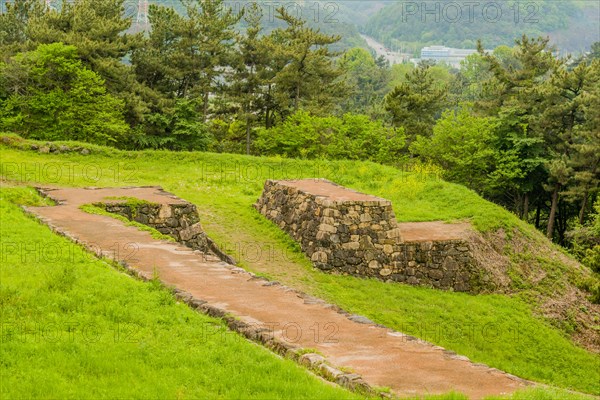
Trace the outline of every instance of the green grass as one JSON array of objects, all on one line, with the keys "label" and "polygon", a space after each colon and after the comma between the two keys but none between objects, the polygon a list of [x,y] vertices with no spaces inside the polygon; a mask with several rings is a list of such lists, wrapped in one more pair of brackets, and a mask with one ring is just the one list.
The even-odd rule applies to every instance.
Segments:
[{"label": "green grass", "polygon": [[[2,267],[0,271],[1,345],[0,395],[4,398],[37,397],[78,398],[158,398],[361,398],[327,385],[306,373],[290,361],[281,359],[227,330],[221,322],[192,311],[174,300],[172,295],[156,281],[144,283],[133,280],[103,261],[90,256],[81,248],[56,235],[23,214],[13,203],[38,206],[50,204],[32,189],[20,187],[0,189],[0,209],[2,241]],[[528,389],[512,394],[511,399],[546,399],[555,398],[588,399],[556,389]],[[463,400],[466,396],[456,393],[424,397],[430,400]],[[13,248],[12,244],[38,249],[27,253],[24,260],[22,250]],[[66,250],[59,254],[44,252],[44,248]]]},{"label": "green grass", "polygon": [[[92,156],[85,156],[78,153],[52,154],[40,154],[29,151],[24,152],[3,147],[3,175],[20,181],[46,183],[67,184],[74,186],[97,186],[162,185],[168,190],[181,189],[199,191],[211,194],[210,189],[218,186],[222,193],[219,200],[229,199],[233,196],[247,204],[256,200],[266,179],[326,178],[346,186],[391,200],[399,221],[459,220],[468,218],[481,231],[515,226],[520,223],[518,219],[498,206],[483,200],[475,193],[462,186],[448,183],[439,179],[439,171],[433,167],[415,166],[403,171],[390,167],[368,162],[344,161],[310,161],[276,158],[258,158],[240,155],[188,152],[149,151],[129,152],[74,142],[57,142],[55,143],[89,148]],[[28,148],[27,141],[20,145]],[[14,136],[4,136],[19,141]]]},{"label": "green grass", "polygon": [[534,388],[523,389],[507,397],[497,396],[488,397],[487,400],[499,400],[508,398],[512,400],[592,400],[597,399],[592,396],[579,393],[576,393],[561,389],[553,388],[534,387]]},{"label": "green grass", "polygon": [[[392,200],[396,215],[400,221],[453,220],[469,220],[481,231],[517,228],[526,235],[535,235],[534,229],[500,207],[490,203],[463,187],[438,180],[429,170],[403,171],[370,163],[344,161],[332,162],[287,160],[204,153],[172,153],[159,151],[125,152],[90,145],[92,155],[68,154],[43,154],[3,147],[4,177],[27,183],[47,183],[69,186],[108,186],[161,185],[167,190],[197,205],[203,226],[209,235],[227,252],[234,256],[244,268],[329,300],[352,312],[364,315],[377,322],[435,343],[481,362],[525,378],[586,392],[600,394],[600,358],[574,345],[566,335],[532,313],[532,303],[505,295],[468,295],[326,274],[315,270],[290,239],[251,207],[260,195],[265,179],[324,177],[346,186]],[[457,334],[455,325],[474,328],[474,333]],[[66,171],[59,177],[48,172],[50,164]]]},{"label": "green grass", "polygon": [[193,311],[185,305],[175,301],[171,293],[155,282],[138,281],[86,253],[78,246],[57,235],[24,214],[12,201],[37,204],[33,191],[22,188],[1,189],[0,202],[2,260],[0,292],[2,343],[0,350],[0,398],[183,398],[361,398],[349,392],[326,384],[290,360],[283,359],[227,330],[223,323]]},{"label": "green grass", "polygon": [[[486,398],[486,400],[566,400],[594,400],[594,397],[588,395],[570,392],[568,391],[555,388],[547,388],[537,387],[535,388],[529,388],[520,390],[509,396],[491,396]],[[425,399],[430,400],[469,400],[466,396],[459,393],[449,393],[444,395],[434,396],[425,396]],[[420,397],[412,397],[411,398],[407,398],[404,400],[424,400]]]},{"label": "green grass", "polygon": [[427,341],[437,344],[466,356],[477,362],[483,362],[521,377],[596,393],[600,392],[599,371],[600,361],[597,357],[574,345],[558,331],[543,321],[533,317],[529,306],[519,299],[501,295],[482,295],[476,296],[460,293],[441,292],[431,289],[384,283],[373,280],[358,280],[351,277],[325,276],[317,278],[322,289],[322,296],[348,310],[368,317],[372,320]]}]

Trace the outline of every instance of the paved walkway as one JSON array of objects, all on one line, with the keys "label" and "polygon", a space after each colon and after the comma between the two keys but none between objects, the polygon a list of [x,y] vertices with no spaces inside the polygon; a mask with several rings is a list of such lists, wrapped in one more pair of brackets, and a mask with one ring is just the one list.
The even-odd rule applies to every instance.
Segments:
[{"label": "paved walkway", "polygon": [[485,396],[512,392],[524,386],[524,382],[500,371],[476,364],[437,347],[419,341],[409,340],[407,336],[373,324],[356,322],[361,318],[350,319],[330,305],[308,299],[281,285],[267,285],[237,268],[232,268],[216,258],[207,257],[182,245],[153,239],[149,233],[124,224],[118,220],[105,216],[88,214],[79,209],[79,205],[100,201],[109,196],[128,196],[159,203],[171,203],[183,201],[155,187],[139,188],[97,189],[52,189],[47,191],[50,197],[58,201],[59,205],[51,207],[30,207],[30,211],[58,231],[89,247],[97,249],[105,255],[127,263],[148,278],[156,273],[165,284],[172,285],[233,315],[242,321],[272,326],[277,339],[305,348],[317,349],[334,367],[345,367],[358,374],[372,386],[389,387],[397,395],[437,394],[452,391],[461,392],[475,399]]}]

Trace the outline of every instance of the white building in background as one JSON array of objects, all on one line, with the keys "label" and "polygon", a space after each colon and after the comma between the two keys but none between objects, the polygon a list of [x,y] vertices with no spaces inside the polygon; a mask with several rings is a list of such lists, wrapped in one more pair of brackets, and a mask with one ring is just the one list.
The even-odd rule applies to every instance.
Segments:
[{"label": "white building in background", "polygon": [[428,60],[434,61],[437,63],[444,63],[456,68],[460,68],[460,63],[468,56],[478,52],[476,49],[460,49],[450,48],[443,46],[430,46],[422,48],[421,52],[421,59],[412,59],[411,61],[417,63],[421,61]]}]

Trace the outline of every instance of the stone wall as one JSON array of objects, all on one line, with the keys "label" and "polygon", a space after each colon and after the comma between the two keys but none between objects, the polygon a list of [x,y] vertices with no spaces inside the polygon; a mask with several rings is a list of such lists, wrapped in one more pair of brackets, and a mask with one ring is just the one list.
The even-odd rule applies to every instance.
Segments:
[{"label": "stone wall", "polygon": [[[325,196],[300,189],[294,185],[295,181],[270,181],[265,182],[264,192],[255,207],[260,213],[275,223],[297,241],[316,267],[322,270],[359,276],[374,277],[378,279],[459,291],[477,291],[481,284],[480,270],[473,257],[469,242],[465,240],[419,241],[411,242],[403,240],[390,201],[354,192],[325,180],[318,180],[319,184],[328,187],[339,195]],[[345,196],[345,191],[352,196]]]},{"label": "stone wall", "polygon": [[123,216],[128,219],[151,227],[164,234],[172,237],[177,241],[193,249],[198,250],[206,254],[210,254],[215,255],[222,260],[231,264],[235,264],[235,261],[228,255],[222,252],[219,248],[206,234],[203,230],[199,220],[199,216],[195,205],[188,203],[160,204],[144,202],[129,203],[116,201],[118,202],[97,203],[93,204],[104,209],[108,212]]}]

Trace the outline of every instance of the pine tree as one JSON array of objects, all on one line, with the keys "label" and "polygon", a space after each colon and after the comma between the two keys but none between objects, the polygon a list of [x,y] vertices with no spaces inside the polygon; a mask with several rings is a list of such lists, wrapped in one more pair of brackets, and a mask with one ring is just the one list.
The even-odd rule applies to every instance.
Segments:
[{"label": "pine tree", "polygon": [[174,9],[154,5],[150,6],[149,19],[152,28],[143,46],[134,52],[132,59],[139,79],[169,99],[200,99],[202,108],[201,113],[204,121],[208,118],[210,98],[220,91],[220,80],[226,69],[232,62],[232,49],[235,37],[233,26],[240,18],[225,6],[223,0],[186,0],[184,4],[186,8],[185,15],[179,15]]},{"label": "pine tree", "polygon": [[385,97],[385,108],[391,115],[391,120],[393,125],[404,128],[407,138],[409,144],[413,142],[419,135],[427,137],[431,136],[436,117],[444,107],[447,94],[447,87],[439,88],[430,73],[430,67],[423,64],[406,74],[406,81],[398,86]]},{"label": "pine tree", "polygon": [[286,23],[287,27],[283,29],[277,29],[271,33],[271,41],[276,47],[276,61],[282,68],[278,69],[274,81],[275,92],[274,97],[280,111],[284,117],[301,108],[306,109],[317,115],[326,114],[332,111],[344,95],[346,90],[344,83],[339,79],[343,73],[334,63],[333,58],[335,54],[330,51],[328,46],[338,42],[342,37],[323,34],[320,30],[309,27],[304,20],[294,17],[282,7],[277,10],[276,17]]},{"label": "pine tree", "polygon": [[344,102],[344,111],[364,113],[372,114],[377,106],[382,102],[385,95],[390,76],[388,66],[381,62],[386,60],[385,59],[377,61],[373,57],[370,52],[362,48],[353,48],[344,53],[340,59],[338,65],[344,70],[347,82],[351,90]]},{"label": "pine tree", "polygon": [[259,119],[265,108],[265,86],[270,75],[269,66],[269,50],[265,38],[261,36],[262,31],[261,20],[262,16],[260,8],[255,2],[245,9],[244,19],[247,24],[245,33],[237,36],[237,56],[234,61],[232,71],[228,77],[231,81],[229,92],[232,99],[236,106],[236,112],[238,119],[244,121],[246,136],[246,153],[250,154],[252,128]]},{"label": "pine tree", "polygon": [[138,80],[159,93],[165,98],[170,99],[180,96],[180,89],[185,76],[179,65],[183,56],[180,44],[182,34],[180,30],[184,22],[184,17],[180,16],[174,9],[150,4],[149,13],[150,31],[144,39],[143,43],[132,52],[132,63]]},{"label": "pine tree", "polygon": [[43,14],[44,10],[44,5],[42,1],[38,0],[17,0],[13,2],[6,2],[4,12],[0,12],[0,54],[2,58],[0,61],[8,61],[9,58],[21,51],[27,51],[26,43],[28,38],[27,33],[27,27],[30,17]]},{"label": "pine tree", "polygon": [[574,162],[578,152],[574,145],[581,141],[580,132],[580,127],[585,121],[585,116],[581,99],[589,79],[589,68],[584,62],[571,71],[563,67],[555,70],[551,78],[545,84],[538,86],[539,96],[543,99],[538,113],[532,119],[532,129],[542,132],[547,150],[547,159],[546,166],[548,173],[548,178],[546,186],[552,194],[550,212],[547,230],[547,235],[551,240],[554,233],[555,221],[559,203],[562,192],[573,179],[574,169]]},{"label": "pine tree", "polygon": [[541,111],[540,105],[544,96],[539,88],[561,64],[552,54],[552,49],[548,45],[548,39],[542,38],[533,39],[523,36],[511,54],[502,57],[498,55],[485,53],[481,44],[478,45],[479,51],[493,77],[483,87],[484,96],[476,102],[476,107],[485,115],[499,117],[499,126],[497,130],[495,147],[497,152],[495,171],[489,175],[491,179],[490,186],[495,190],[497,198],[526,219],[528,214],[531,194],[540,190],[547,174],[545,167],[548,162],[547,148],[543,130],[533,129],[532,121]]},{"label": "pine tree", "polygon": [[108,92],[126,101],[126,118],[131,125],[136,125],[143,119],[143,115],[147,110],[145,88],[138,84],[131,66],[123,62],[140,43],[141,35],[130,35],[126,33],[131,25],[131,18],[124,18],[125,0],[76,0],[72,2],[64,0],[57,9],[47,9],[41,6],[36,6],[35,11],[28,16],[26,30],[27,46],[30,50],[40,44],[47,44],[59,42],[76,47],[81,61],[89,68],[100,75],[105,80]]},{"label": "pine tree", "polygon": [[180,46],[187,51],[181,65],[186,75],[181,93],[182,97],[190,96],[194,98],[198,96],[202,101],[202,114],[205,122],[208,117],[210,96],[218,92],[220,88],[219,78],[231,63],[233,42],[235,37],[234,26],[242,15],[234,15],[232,9],[226,7],[223,0],[187,0],[186,5],[187,16],[182,27],[182,38]]},{"label": "pine tree", "polygon": [[587,67],[587,75],[583,90],[579,97],[579,102],[583,116],[583,123],[574,130],[575,134],[571,146],[573,150],[572,163],[574,171],[574,183],[567,194],[580,200],[580,205],[578,218],[580,224],[584,224],[591,200],[596,197],[599,191],[600,181],[600,58],[594,60]]}]

